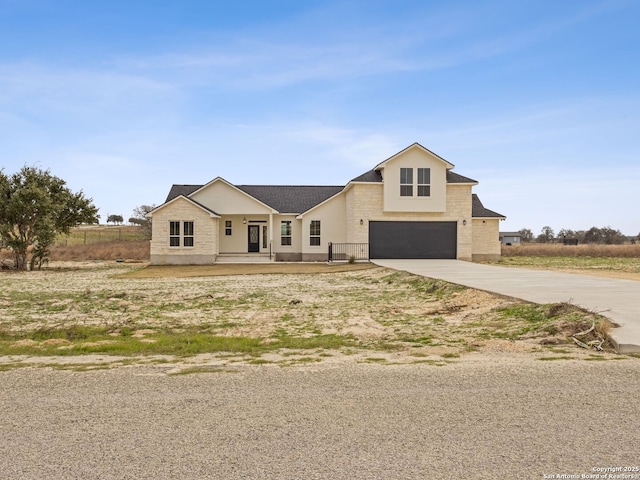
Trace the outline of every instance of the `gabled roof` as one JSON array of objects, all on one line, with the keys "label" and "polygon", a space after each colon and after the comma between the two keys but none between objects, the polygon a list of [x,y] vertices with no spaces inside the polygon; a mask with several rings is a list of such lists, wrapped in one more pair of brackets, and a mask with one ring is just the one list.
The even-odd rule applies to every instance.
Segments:
[{"label": "gabled roof", "polygon": [[[382,176],[379,170],[371,170],[351,180],[351,182],[376,183],[380,183],[383,181]],[[446,170],[446,177],[447,183],[456,184],[465,184],[469,183],[474,184],[479,184],[476,180],[460,175],[451,171],[452,170]]]},{"label": "gabled roof", "polygon": [[493,211],[485,208],[477,195],[478,194],[472,194],[472,218],[497,218],[504,219],[507,218],[503,215]]},{"label": "gabled roof", "polygon": [[323,202],[343,190],[344,186],[276,186],[254,185],[238,185],[237,188],[241,190],[281,213],[291,213],[300,214]]},{"label": "gabled roof", "polygon": [[[323,202],[329,198],[343,190],[344,186],[277,186],[255,185],[234,185],[235,187],[266,205],[281,213],[285,213],[300,214]],[[200,189],[205,185],[177,185],[173,184],[165,202],[169,202],[179,196],[183,196],[187,197]]]},{"label": "gabled roof", "polygon": [[379,170],[385,167],[385,164],[390,161],[407,151],[414,148],[419,148],[435,157],[443,162],[447,165],[447,169],[454,168],[455,165],[451,163],[446,160],[423,146],[417,142],[414,142],[413,144],[407,147],[393,155],[377,165],[373,170]]},{"label": "gabled roof", "polygon": [[183,185],[173,184],[165,202],[166,203],[177,197],[181,195],[187,197],[196,191],[203,187],[203,185]]},{"label": "gabled roof", "polygon": [[212,216],[217,217],[221,216],[213,210],[206,206],[182,194],[179,194],[168,200],[164,203],[154,209],[146,215],[148,217],[153,215],[153,213],[165,207],[179,199],[183,199],[188,202],[192,204],[205,211]]}]

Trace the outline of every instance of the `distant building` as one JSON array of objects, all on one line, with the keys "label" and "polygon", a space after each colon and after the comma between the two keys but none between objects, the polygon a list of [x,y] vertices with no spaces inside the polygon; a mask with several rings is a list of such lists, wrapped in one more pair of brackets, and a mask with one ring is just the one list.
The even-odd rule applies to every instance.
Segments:
[{"label": "distant building", "polygon": [[500,242],[504,245],[519,245],[521,242],[521,234],[518,232],[499,232],[499,236]]}]

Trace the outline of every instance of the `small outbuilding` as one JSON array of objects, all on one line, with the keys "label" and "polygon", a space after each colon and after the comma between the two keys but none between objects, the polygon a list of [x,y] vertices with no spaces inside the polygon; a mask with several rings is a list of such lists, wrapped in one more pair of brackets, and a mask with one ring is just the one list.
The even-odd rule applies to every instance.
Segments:
[{"label": "small outbuilding", "polygon": [[518,232],[500,232],[499,237],[501,244],[506,245],[519,245],[521,242],[521,234]]}]

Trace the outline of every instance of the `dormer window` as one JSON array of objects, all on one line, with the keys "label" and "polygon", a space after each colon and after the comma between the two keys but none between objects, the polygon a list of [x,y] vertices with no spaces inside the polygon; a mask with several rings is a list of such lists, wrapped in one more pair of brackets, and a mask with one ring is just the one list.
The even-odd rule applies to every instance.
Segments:
[{"label": "dormer window", "polygon": [[400,197],[409,197],[413,196],[413,168],[400,168]]},{"label": "dormer window", "polygon": [[430,196],[430,168],[418,168],[417,191],[417,195],[420,197],[426,197]]}]

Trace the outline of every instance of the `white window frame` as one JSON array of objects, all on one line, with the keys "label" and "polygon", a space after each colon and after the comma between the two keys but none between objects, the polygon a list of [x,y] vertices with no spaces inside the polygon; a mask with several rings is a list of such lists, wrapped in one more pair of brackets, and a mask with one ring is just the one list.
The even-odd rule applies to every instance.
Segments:
[{"label": "white window frame", "polygon": [[310,227],[309,246],[321,246],[321,220],[310,220]]},{"label": "white window frame", "polygon": [[281,223],[280,235],[281,237],[281,246],[292,246],[292,220],[282,220]]},{"label": "white window frame", "polygon": [[430,197],[431,189],[431,175],[430,168],[417,168],[417,197]]},{"label": "white window frame", "polygon": [[413,197],[414,188],[413,177],[413,167],[400,167],[400,197]]}]

